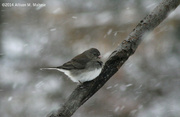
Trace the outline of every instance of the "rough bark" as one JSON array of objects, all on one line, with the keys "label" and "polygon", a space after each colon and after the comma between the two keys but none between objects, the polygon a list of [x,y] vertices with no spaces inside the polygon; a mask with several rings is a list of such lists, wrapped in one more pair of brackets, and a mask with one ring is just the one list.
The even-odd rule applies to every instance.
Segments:
[{"label": "rough bark", "polygon": [[49,114],[48,117],[69,117],[83,104],[93,95],[113,76],[125,62],[135,51],[140,43],[142,38],[141,38],[144,33],[152,30],[164,20],[167,16],[169,12],[173,10],[180,4],[180,0],[163,0],[155,9],[142,20],[139,23],[133,30],[129,35],[118,47],[110,56],[106,62],[101,73],[100,74],[95,80],[88,82],[86,82],[78,86],[77,87],[72,93],[69,98],[64,104],[57,112]]}]

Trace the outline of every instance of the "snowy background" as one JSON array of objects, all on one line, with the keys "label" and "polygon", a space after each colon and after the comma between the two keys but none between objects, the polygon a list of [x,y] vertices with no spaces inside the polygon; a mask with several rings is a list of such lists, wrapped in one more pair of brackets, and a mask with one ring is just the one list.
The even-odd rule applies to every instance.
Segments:
[{"label": "snowy background", "polygon": [[[42,71],[38,68],[50,66],[58,66],[69,60],[76,55],[92,47],[98,48],[101,51],[104,62],[109,55],[127,36],[143,17],[144,18],[161,0],[26,0],[1,0],[1,4],[6,2],[15,3],[45,3],[46,7],[4,7],[0,6],[0,97],[0,117],[44,117],[53,110],[55,110],[62,106],[77,84],[71,82],[64,74],[57,71]],[[167,19],[160,24],[155,30],[144,35],[144,39],[133,56],[129,58],[123,66],[98,92],[76,111],[73,117],[163,117],[180,117],[180,25],[180,7],[179,7],[169,15]]]}]

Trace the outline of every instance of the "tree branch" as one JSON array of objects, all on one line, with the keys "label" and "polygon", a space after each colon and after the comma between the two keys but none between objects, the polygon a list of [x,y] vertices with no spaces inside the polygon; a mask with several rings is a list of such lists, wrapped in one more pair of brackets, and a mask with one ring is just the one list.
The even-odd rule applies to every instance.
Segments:
[{"label": "tree branch", "polygon": [[83,104],[93,95],[113,76],[125,62],[135,51],[140,43],[142,38],[141,38],[144,33],[148,31],[152,30],[164,20],[167,16],[170,11],[174,9],[180,4],[180,0],[163,0],[153,11],[142,20],[139,23],[135,28],[123,42],[118,47],[110,56],[106,62],[101,73],[100,74],[97,78],[91,81],[83,83],[82,85],[77,86],[77,87],[72,93],[69,98],[59,110],[55,113],[50,114],[48,117],[69,117]]}]

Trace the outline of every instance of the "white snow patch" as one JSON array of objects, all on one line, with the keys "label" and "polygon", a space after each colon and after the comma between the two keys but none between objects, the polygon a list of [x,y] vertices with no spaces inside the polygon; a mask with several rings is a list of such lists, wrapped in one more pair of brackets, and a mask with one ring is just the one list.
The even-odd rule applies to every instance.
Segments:
[{"label": "white snow patch", "polygon": [[127,84],[126,87],[128,87],[132,86],[132,84]]},{"label": "white snow patch", "polygon": [[72,19],[77,19],[77,17],[76,16],[72,16]]},{"label": "white snow patch", "polygon": [[105,89],[111,89],[112,87],[113,86],[109,86]]},{"label": "white snow patch", "polygon": [[8,101],[10,101],[14,98],[12,96],[8,98]]},{"label": "white snow patch", "polygon": [[114,111],[117,112],[120,108],[121,107],[117,106]]},{"label": "white snow patch", "polygon": [[109,29],[107,33],[107,35],[110,35],[112,33],[112,29]]}]

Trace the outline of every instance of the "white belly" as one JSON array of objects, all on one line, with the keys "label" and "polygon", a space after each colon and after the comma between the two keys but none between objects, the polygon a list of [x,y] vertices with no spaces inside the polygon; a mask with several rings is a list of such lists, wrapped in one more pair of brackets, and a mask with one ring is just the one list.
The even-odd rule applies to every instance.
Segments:
[{"label": "white belly", "polygon": [[71,74],[71,72],[67,70],[55,68],[43,68],[40,70],[46,69],[53,70],[57,70],[63,72],[64,72],[64,74],[68,76],[73,82],[77,82],[80,83],[78,82],[84,83],[82,82],[90,81],[96,78],[100,73],[102,69],[102,68],[92,70],[92,71],[85,72],[81,71],[84,73],[80,73],[80,74],[75,76]]},{"label": "white belly", "polygon": [[90,81],[96,78],[100,73],[102,69],[101,68],[99,69],[95,69],[95,70],[82,73],[76,76],[72,76],[70,72],[66,70],[58,69],[60,71],[65,73],[63,74],[65,74],[74,82],[78,82],[78,84],[80,80],[81,83],[88,81]]},{"label": "white belly", "polygon": [[83,82],[90,81],[94,79],[100,74],[101,70],[102,69],[95,69],[95,70],[83,73],[76,77],[76,79],[77,79],[81,82]]}]

